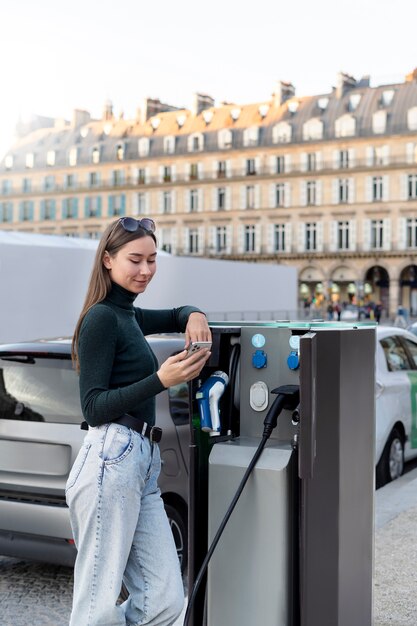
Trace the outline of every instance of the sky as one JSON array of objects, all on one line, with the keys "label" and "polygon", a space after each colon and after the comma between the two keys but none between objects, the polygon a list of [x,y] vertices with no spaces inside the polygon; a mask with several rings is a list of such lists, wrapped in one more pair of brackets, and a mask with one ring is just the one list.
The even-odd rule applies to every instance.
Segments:
[{"label": "sky", "polygon": [[370,74],[372,85],[402,82],[406,74],[417,67],[416,0],[277,0],[152,0],[35,0],[2,0],[0,12],[0,157],[6,153],[12,142],[14,128],[19,117],[25,119],[33,114],[70,119],[74,108],[89,110],[94,117],[100,117],[105,100],[111,99],[116,115],[133,116],[145,97],[159,98],[164,102],[189,108],[195,92],[210,94],[218,104],[223,101],[243,104],[268,100],[278,80],[291,81],[299,96],[328,93],[335,84],[338,71],[343,71],[358,79]]}]

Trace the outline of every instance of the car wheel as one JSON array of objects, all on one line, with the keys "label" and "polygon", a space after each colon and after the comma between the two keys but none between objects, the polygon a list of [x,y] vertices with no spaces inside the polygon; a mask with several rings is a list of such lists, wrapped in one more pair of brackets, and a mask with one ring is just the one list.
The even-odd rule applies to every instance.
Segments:
[{"label": "car wheel", "polygon": [[175,543],[182,573],[184,573],[187,564],[188,548],[188,538],[187,523],[182,514],[175,508],[169,504],[165,504],[165,508]]},{"label": "car wheel", "polygon": [[[177,553],[182,573],[183,575],[187,564],[188,548],[188,542],[187,525],[181,514],[172,505],[165,504],[165,509],[173,536],[177,551]],[[119,602],[125,601],[129,597],[129,593],[123,582],[120,593]]]},{"label": "car wheel", "polygon": [[397,429],[393,429],[388,439],[380,460],[377,465],[376,472],[376,479],[377,487],[379,487],[398,478],[403,474],[404,466],[404,441]]}]

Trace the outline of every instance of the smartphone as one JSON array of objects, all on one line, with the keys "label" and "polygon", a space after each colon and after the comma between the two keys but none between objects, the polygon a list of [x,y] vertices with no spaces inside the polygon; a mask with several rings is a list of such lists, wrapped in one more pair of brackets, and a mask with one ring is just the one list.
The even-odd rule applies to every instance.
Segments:
[{"label": "smartphone", "polygon": [[187,351],[187,357],[193,354],[199,350],[203,348],[207,348],[211,350],[212,342],[208,341],[201,341],[199,342],[192,342],[188,348]]}]

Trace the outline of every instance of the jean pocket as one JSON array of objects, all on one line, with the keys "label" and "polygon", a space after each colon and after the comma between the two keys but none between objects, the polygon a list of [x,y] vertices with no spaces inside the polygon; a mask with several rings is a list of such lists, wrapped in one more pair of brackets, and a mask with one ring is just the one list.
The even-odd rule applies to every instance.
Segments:
[{"label": "jean pocket", "polygon": [[132,430],[126,427],[114,424],[110,424],[107,430],[102,449],[102,458],[105,464],[111,464],[118,463],[124,459],[130,452],[133,446]]},{"label": "jean pocket", "polygon": [[92,444],[84,444],[79,451],[74,463],[70,471],[67,481],[65,489],[65,493],[74,486],[85,464],[91,445]]}]

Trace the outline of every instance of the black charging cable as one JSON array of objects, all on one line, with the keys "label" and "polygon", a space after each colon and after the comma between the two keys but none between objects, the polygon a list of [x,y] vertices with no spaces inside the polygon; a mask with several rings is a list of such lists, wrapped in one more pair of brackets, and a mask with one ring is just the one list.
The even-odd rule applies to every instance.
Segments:
[{"label": "black charging cable", "polygon": [[210,560],[233,511],[237,503],[249,477],[259,458],[273,430],[277,425],[278,418],[283,409],[294,410],[299,404],[299,385],[285,385],[271,391],[272,393],[278,394],[267,414],[264,421],[264,428],[261,440],[254,454],[233,498],[231,503],[222,521],[212,542],[195,580],[188,604],[183,624],[183,626],[188,626],[191,613],[199,588],[207,569]]}]

